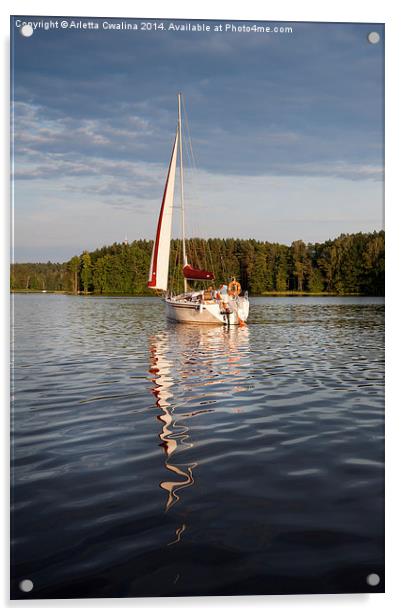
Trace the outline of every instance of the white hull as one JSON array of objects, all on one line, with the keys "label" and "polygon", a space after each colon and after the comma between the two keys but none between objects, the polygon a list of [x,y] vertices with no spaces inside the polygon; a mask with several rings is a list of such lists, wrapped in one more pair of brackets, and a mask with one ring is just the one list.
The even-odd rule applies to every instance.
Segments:
[{"label": "white hull", "polygon": [[245,298],[241,297],[234,301],[230,302],[231,313],[222,313],[219,303],[209,303],[193,302],[179,298],[173,298],[165,299],[167,318],[179,322],[204,324],[227,325],[239,325],[247,321],[249,310],[249,301]]}]

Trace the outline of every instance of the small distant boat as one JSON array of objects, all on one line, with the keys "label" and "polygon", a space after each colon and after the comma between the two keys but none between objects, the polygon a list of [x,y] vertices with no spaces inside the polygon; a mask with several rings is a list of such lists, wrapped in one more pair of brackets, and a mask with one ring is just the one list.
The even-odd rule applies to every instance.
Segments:
[{"label": "small distant boat", "polygon": [[[183,163],[181,107],[182,102],[180,92],[178,98],[178,123],[172,150],[157,227],[150,265],[148,284],[149,288],[163,291],[167,318],[180,322],[186,322],[206,324],[241,325],[247,321],[249,310],[249,303],[247,291],[242,296],[240,284],[233,278],[230,283],[219,290],[211,290],[211,284],[215,279],[214,272],[194,266],[188,262],[186,249]],[[175,179],[177,164],[177,154],[179,154],[180,174],[182,249],[182,273],[184,284],[184,292],[176,295],[168,287],[168,280]],[[190,290],[188,281],[202,281],[207,284],[208,289]]]}]

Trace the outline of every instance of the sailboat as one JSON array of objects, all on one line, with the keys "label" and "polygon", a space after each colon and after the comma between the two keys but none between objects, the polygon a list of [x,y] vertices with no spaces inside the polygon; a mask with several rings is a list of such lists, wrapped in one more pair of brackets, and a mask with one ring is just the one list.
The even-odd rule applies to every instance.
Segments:
[{"label": "sailboat", "polygon": [[[211,285],[215,279],[214,272],[198,268],[189,263],[187,257],[185,231],[184,179],[183,166],[182,127],[182,94],[178,93],[178,122],[175,136],[161,205],[151,259],[148,283],[149,288],[164,292],[164,298],[167,318],[175,321],[205,324],[242,325],[247,321],[249,310],[249,303],[247,291],[242,296],[239,283],[233,278],[230,284],[223,286],[220,291],[215,291]],[[182,273],[184,285],[184,292],[176,295],[168,288],[169,268],[175,180],[177,165],[177,158],[179,158],[180,174],[181,221],[182,241]],[[203,281],[207,289],[192,291],[188,283],[192,281]]]}]

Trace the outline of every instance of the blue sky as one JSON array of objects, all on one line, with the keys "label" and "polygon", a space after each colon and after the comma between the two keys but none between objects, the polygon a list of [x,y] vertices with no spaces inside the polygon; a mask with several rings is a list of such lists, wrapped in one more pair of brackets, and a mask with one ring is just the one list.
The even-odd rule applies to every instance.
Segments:
[{"label": "blue sky", "polygon": [[[384,36],[382,25],[286,23],[293,28],[292,34],[102,30],[102,17],[99,30],[38,29],[27,39],[13,27],[14,201],[14,252],[16,261],[63,261],[80,252],[125,239],[153,238],[176,122],[176,92],[183,91],[198,170],[187,173],[188,233],[208,237],[250,237],[289,244],[296,239],[323,241],[338,234],[382,229],[383,205],[383,43],[369,45],[366,35],[373,30]],[[219,22],[198,21],[212,26]]]}]

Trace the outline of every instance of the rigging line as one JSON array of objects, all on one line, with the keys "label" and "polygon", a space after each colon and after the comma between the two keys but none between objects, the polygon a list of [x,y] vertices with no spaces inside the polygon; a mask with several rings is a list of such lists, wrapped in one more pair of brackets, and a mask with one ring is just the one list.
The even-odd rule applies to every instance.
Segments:
[{"label": "rigging line", "polygon": [[[198,254],[196,237],[198,236],[198,232],[196,228],[195,229],[194,217],[189,216],[189,220],[187,217],[187,230],[190,230],[190,233],[187,233],[188,237],[187,237],[186,241],[188,252],[188,260],[193,263],[194,261],[198,262],[199,257]],[[189,160],[189,153],[187,143],[188,142],[184,141],[186,148],[186,152]],[[188,197],[186,202],[188,205]]]},{"label": "rigging line", "polygon": [[[197,161],[193,150],[191,134],[189,126],[188,118],[185,101],[183,100],[182,108],[187,136],[187,142],[185,143],[188,157],[189,158],[193,168],[193,172],[199,173],[198,168]],[[221,272],[224,278],[227,278],[227,274],[225,260],[222,253],[222,249],[224,246],[224,253],[227,252],[225,243],[223,240],[223,244],[221,247],[217,241],[217,246],[220,259],[219,269]],[[215,269],[214,266],[212,254],[209,242],[206,242],[210,253],[211,269]],[[196,173],[191,173],[193,179]],[[198,187],[194,186],[195,190]],[[187,151],[189,146],[189,152]]]},{"label": "rigging line", "polygon": [[209,239],[207,239],[206,242],[209,258],[210,258],[211,270],[214,271],[214,263],[213,256]]},{"label": "rigging line", "polygon": [[[225,265],[225,261],[222,252],[220,245],[219,247],[219,251],[222,269],[222,273],[225,280],[227,278],[227,274]],[[224,247],[224,252],[226,256],[226,252],[227,253],[225,240],[223,238],[222,243],[222,247]]]},{"label": "rigging line", "polygon": [[197,199],[201,206],[201,202],[198,197],[199,193],[198,187],[196,184],[196,174],[199,173],[198,168],[197,162],[195,156],[192,144],[192,140],[186,108],[185,101],[183,101],[182,107],[187,138],[185,143],[189,164],[189,168],[192,173],[191,174],[193,185],[197,194]]},{"label": "rigging line", "polygon": [[[185,219],[184,196],[184,189],[183,166],[183,160],[182,137],[182,127],[181,104],[181,92],[178,95],[178,129],[179,143],[180,165],[180,182],[181,204],[181,215],[182,237],[182,249],[183,265],[185,266],[187,263],[186,249],[185,242]],[[184,290],[187,291],[187,283],[184,277]]]},{"label": "rigging line", "polygon": [[176,253],[174,265],[174,276],[175,290],[179,293],[184,291],[183,285],[182,268],[181,256],[182,252],[182,240],[176,238],[175,242],[176,246]]},{"label": "rigging line", "polygon": [[[191,135],[186,108],[185,101],[183,103],[183,112],[186,131],[187,135],[187,139],[185,143],[187,155],[193,172],[191,176],[194,181],[198,167],[193,148]],[[203,260],[198,257],[196,245],[199,243],[194,238],[193,242],[195,257],[198,263],[198,267],[203,267],[204,269],[208,269],[207,251],[202,249],[202,241],[205,245],[206,240],[200,236],[204,235],[199,229],[199,240],[200,240],[198,248],[200,249],[203,256]],[[195,180],[193,183],[193,188],[195,188],[195,192],[198,192]],[[193,237],[197,237],[198,233],[195,233]],[[200,201],[197,195],[197,201]]]},{"label": "rigging line", "polygon": [[197,162],[195,156],[192,145],[192,141],[191,134],[189,126],[188,118],[186,110],[186,106],[184,102],[183,108],[184,114],[184,119],[188,136],[188,142],[191,155],[192,163],[193,166],[196,171],[198,168]]},{"label": "rigging line", "polygon": [[208,269],[213,272],[214,270],[212,261],[210,257],[210,250],[209,243],[207,239],[204,239],[205,251],[204,251],[206,262],[206,268],[204,269]]},{"label": "rigging line", "polygon": [[172,256],[173,254],[172,263],[172,288],[171,290],[173,295],[176,294],[177,284],[178,279],[177,272],[177,264],[179,256],[179,246],[177,246],[175,241],[172,241],[173,244],[172,249]]},{"label": "rigging line", "polygon": [[[207,241],[204,237],[203,239],[203,253],[204,257],[205,269],[207,270],[209,265],[208,261],[207,242]],[[211,267],[210,269],[212,269]]]},{"label": "rigging line", "polygon": [[[205,248],[202,253],[204,257],[205,261],[205,269],[210,269],[213,271],[214,267],[214,263],[210,246],[209,241],[205,238],[200,238],[202,245],[202,241],[203,241]],[[192,145],[192,142],[189,130],[188,119],[186,113],[185,115],[186,122],[188,133],[188,137],[190,152],[190,156],[192,160],[192,164],[196,172],[197,169],[197,165]],[[199,236],[203,235],[201,232]],[[196,185],[193,187],[197,188]]]},{"label": "rigging line", "polygon": [[[184,143],[186,155],[188,161],[188,165],[189,177],[191,181],[192,188],[192,192],[196,191],[196,184],[195,179],[194,170],[191,166],[191,158],[190,151],[188,147],[188,140],[184,138]],[[196,231],[194,227],[193,221],[193,217],[190,217],[189,224],[190,222],[191,232],[190,237],[193,238],[196,236]],[[192,210],[194,209],[194,205],[193,200],[191,195],[189,195],[189,200],[187,195],[186,205],[190,205],[189,209]],[[188,125],[187,128],[188,130]],[[188,211],[188,206],[187,209]]]}]

